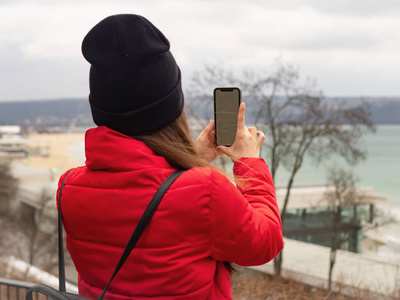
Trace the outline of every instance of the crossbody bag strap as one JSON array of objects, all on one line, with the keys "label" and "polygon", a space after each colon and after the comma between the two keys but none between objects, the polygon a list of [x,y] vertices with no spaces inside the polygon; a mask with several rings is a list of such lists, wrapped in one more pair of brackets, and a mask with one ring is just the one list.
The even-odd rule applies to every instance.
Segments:
[{"label": "crossbody bag strap", "polygon": [[[177,170],[167,177],[156,192],[141,218],[121,256],[119,261],[109,281],[104,289],[98,299],[103,299],[104,296],[109,286],[114,278],[129,256],[146,227],[150,221],[164,195],[172,184],[185,170]],[[58,202],[59,206],[58,213],[58,219],[59,251],[59,290],[66,292],[64,255],[62,233],[62,223],[61,202],[62,190],[65,184],[66,177],[74,170],[71,170],[64,179],[60,189]]]},{"label": "crossbody bag strap", "polygon": [[63,237],[62,215],[61,206],[61,200],[63,188],[65,184],[66,179],[68,176],[74,169],[71,169],[67,174],[64,179],[60,188],[59,196],[58,201],[58,248],[59,260],[58,258],[59,264],[59,291],[61,292],[65,292],[66,290],[65,266],[64,258]]}]

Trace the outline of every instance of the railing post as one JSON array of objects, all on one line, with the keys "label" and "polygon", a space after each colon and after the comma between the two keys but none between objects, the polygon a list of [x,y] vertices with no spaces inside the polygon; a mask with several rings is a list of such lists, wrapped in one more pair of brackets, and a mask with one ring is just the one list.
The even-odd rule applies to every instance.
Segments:
[{"label": "railing post", "polygon": [[[34,284],[26,282],[8,279],[2,278],[0,278],[0,300],[2,300],[4,295],[5,296],[5,300],[16,300],[14,299],[20,300],[20,296],[24,294],[20,290],[24,290],[26,295],[26,291]],[[39,300],[38,296],[36,299]]]}]

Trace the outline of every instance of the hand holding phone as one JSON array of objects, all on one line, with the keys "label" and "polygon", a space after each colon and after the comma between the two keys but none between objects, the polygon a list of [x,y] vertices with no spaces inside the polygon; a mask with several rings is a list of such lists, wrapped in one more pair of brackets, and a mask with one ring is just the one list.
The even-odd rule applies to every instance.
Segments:
[{"label": "hand holding phone", "polygon": [[237,123],[237,129],[235,141],[231,147],[219,146],[217,148],[219,152],[227,155],[234,162],[238,160],[243,157],[248,157],[257,158],[260,156],[260,152],[261,146],[265,139],[265,135],[262,131],[258,131],[256,127],[251,127],[247,128],[245,125],[245,104],[241,103],[238,114]]},{"label": "hand holding phone", "polygon": [[194,143],[195,149],[199,156],[205,160],[210,163],[219,155],[215,142],[214,124],[214,120],[210,120],[209,124],[208,124],[196,139]]}]

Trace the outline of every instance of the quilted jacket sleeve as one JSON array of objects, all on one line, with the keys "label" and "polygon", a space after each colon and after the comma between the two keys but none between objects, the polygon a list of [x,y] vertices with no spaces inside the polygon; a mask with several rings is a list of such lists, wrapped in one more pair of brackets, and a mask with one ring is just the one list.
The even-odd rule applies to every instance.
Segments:
[{"label": "quilted jacket sleeve", "polygon": [[251,158],[243,158],[234,164],[234,175],[241,177],[245,181],[241,187],[237,188],[233,185],[222,175],[217,172],[212,172],[210,214],[212,250],[212,257],[218,261],[228,261],[244,266],[264,264],[274,258],[283,248],[282,228],[279,210],[276,200],[273,182],[268,167],[263,159]]}]

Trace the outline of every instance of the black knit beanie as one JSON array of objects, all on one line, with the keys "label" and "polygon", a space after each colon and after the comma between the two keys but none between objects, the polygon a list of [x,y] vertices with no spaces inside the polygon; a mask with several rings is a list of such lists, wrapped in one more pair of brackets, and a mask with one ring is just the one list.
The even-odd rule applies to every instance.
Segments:
[{"label": "black knit beanie", "polygon": [[105,126],[130,136],[143,134],[156,131],[164,127],[178,118],[182,113],[184,101],[181,85],[181,77],[180,70],[171,54],[169,41],[156,27],[143,17],[136,15],[127,14],[111,16],[103,20],[91,29],[84,39],[82,45],[82,54],[91,65],[90,72],[90,93],[89,98],[93,119],[96,125]]}]

